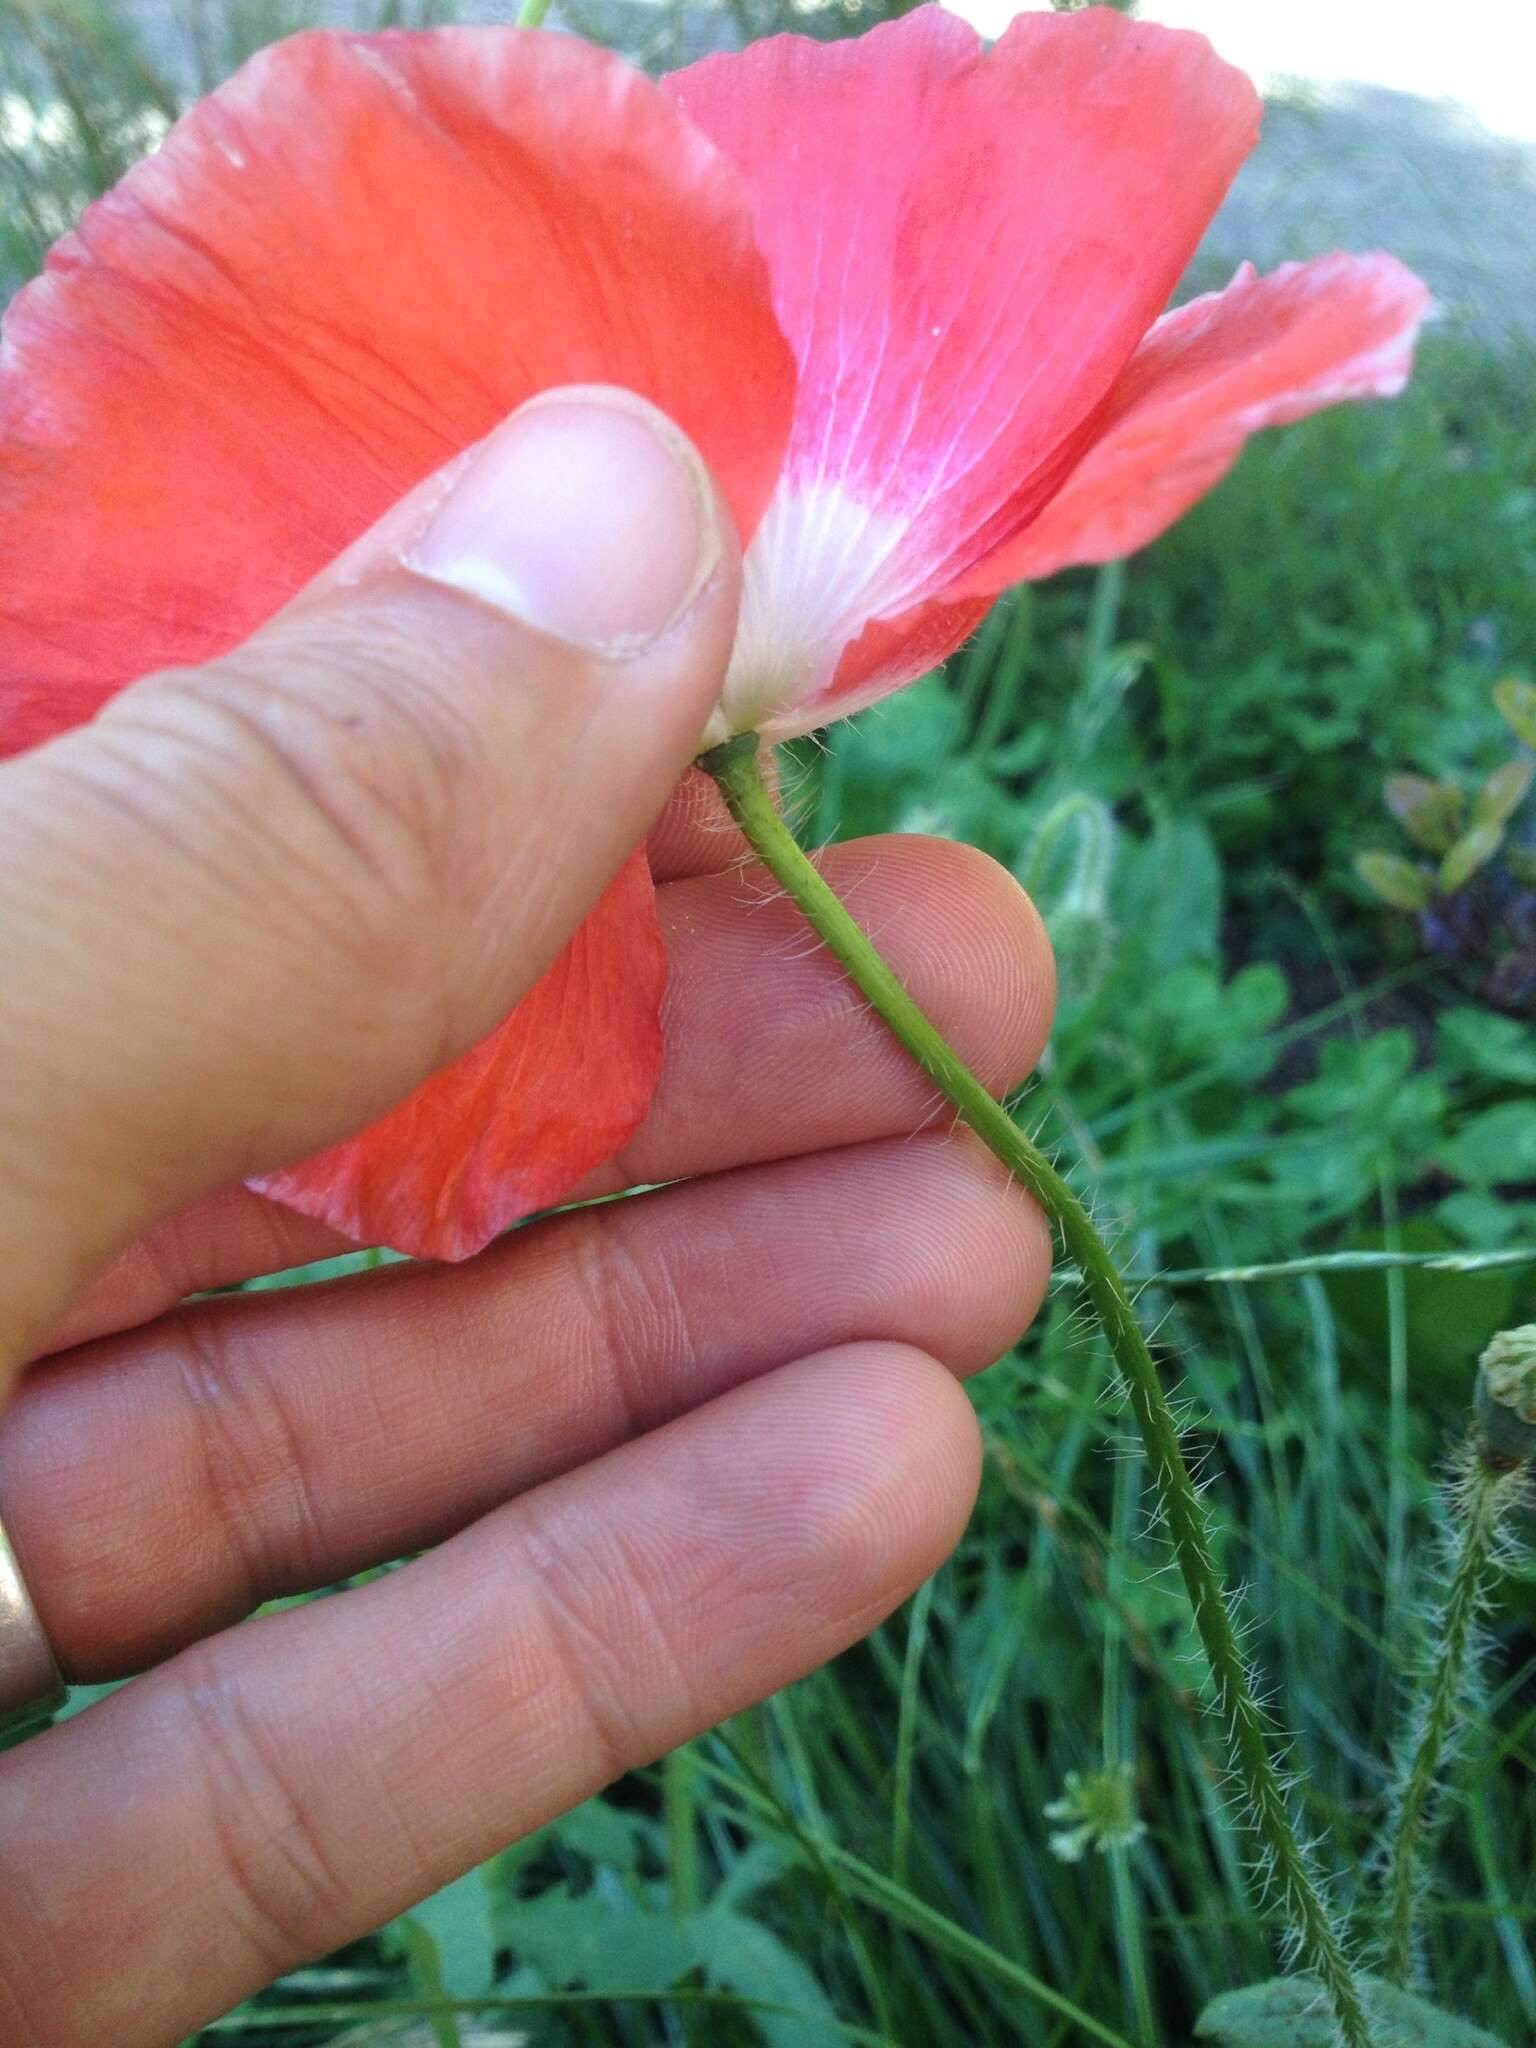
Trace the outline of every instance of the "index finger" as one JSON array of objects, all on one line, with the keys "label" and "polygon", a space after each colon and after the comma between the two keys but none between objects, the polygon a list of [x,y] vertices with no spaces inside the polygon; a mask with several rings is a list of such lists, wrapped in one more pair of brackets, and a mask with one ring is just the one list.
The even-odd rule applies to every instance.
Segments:
[{"label": "index finger", "polygon": [[[671,969],[663,1070],[652,1110],[621,1161],[577,1195],[609,1192],[627,1182],[661,1181],[901,1134],[931,1118],[936,1103],[928,1084],[850,988],[830,953],[808,944],[798,912],[784,899],[765,895],[761,872],[729,870],[666,884],[658,896]],[[1017,1086],[1037,1060],[1050,1021],[1054,984],[1049,944],[1037,912],[1008,872],[971,848],[951,841],[894,837],[833,847],[822,861],[827,877],[856,904],[916,999],[988,1085],[1000,1091]],[[167,1222],[111,1266],[51,1338],[54,1350],[147,1320],[186,1295],[353,1249],[348,1241],[243,1189],[230,1189]]]}]

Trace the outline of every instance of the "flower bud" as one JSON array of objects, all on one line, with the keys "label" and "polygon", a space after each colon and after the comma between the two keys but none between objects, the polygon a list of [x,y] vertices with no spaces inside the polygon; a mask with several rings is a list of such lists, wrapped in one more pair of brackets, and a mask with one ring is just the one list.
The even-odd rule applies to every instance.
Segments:
[{"label": "flower bud", "polygon": [[1499,1458],[1522,1462],[1536,1456],[1536,1324],[1529,1324],[1495,1334],[1480,1358],[1474,1405],[1477,1422],[1485,1447]]},{"label": "flower bud", "polygon": [[1109,888],[1119,840],[1113,813],[1100,798],[1076,792],[1060,800],[1045,816],[1022,854],[1015,872],[1042,912],[1057,957],[1059,981],[1064,1001],[1083,1000],[1097,992],[1113,963],[1117,934],[1109,907]]}]

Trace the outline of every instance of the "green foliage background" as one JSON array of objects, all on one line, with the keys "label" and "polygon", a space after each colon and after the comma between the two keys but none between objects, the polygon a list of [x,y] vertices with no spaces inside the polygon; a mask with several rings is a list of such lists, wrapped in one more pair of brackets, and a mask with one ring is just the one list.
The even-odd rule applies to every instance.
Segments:
[{"label": "green foliage background", "polygon": [[[1390,837],[1379,789],[1392,770],[1476,779],[1510,754],[1490,688],[1536,663],[1536,379],[1517,340],[1496,356],[1453,329],[1431,335],[1410,395],[1270,437],[1170,536],[1126,567],[1070,575],[1007,600],[950,669],[803,752],[791,783],[810,840],[900,828],[969,838],[1031,881],[1054,931],[1065,971],[1060,1029],[1021,1111],[1097,1196],[1181,1372],[1233,1580],[1246,1583],[1253,1653],[1280,1724],[1295,1732],[1301,1803],[1347,1913],[1359,1913],[1403,1677],[1422,1647],[1417,1615],[1435,1548],[1430,1478],[1468,1403],[1475,1350],[1496,1327],[1535,1315],[1536,1236],[1536,1032],[1478,999],[1475,967],[1425,957],[1410,919],[1369,899],[1352,860]],[[975,1387],[990,1454],[980,1508],[958,1555],[908,1610],[833,1667],[520,1845],[375,1938],[269,1992],[201,2038],[276,2043],[737,2043],[1184,2043],[1208,1998],[1271,1973],[1245,1842],[1212,1771],[1188,1629],[1099,1347],[1060,1285],[1026,1344]],[[0,0],[0,285],[19,283],[88,197],[122,172],[188,94],[312,13],[302,0],[196,0],[155,38],[104,0]],[[1514,1574],[1493,1617],[1487,1684],[1428,1916],[1428,1958],[1441,1999],[1514,2044],[1536,2037],[1535,1580]],[[776,0],[600,13],[565,16],[660,63],[779,25]],[[1049,1845],[1067,1774],[1124,1768],[1144,1834],[1066,1862]],[[1377,1269],[1358,1254],[1381,1249],[1509,1258],[1481,1270]],[[439,19],[447,0],[342,0],[330,20]],[[863,25],[853,6],[804,17],[819,34]],[[510,2004],[456,2017],[442,2002],[494,1993]],[[1302,1267],[1270,1278],[1218,1274],[1275,1261]]]}]

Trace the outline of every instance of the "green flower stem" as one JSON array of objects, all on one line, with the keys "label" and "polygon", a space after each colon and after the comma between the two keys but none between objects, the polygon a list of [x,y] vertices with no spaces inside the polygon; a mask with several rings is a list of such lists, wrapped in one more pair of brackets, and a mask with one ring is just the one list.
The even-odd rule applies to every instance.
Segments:
[{"label": "green flower stem", "polygon": [[785,826],[762,779],[756,734],[742,734],[705,754],[699,763],[714,779],[755,854],[786,892],[894,1035],[996,1157],[1041,1202],[1077,1268],[1129,1393],[1212,1675],[1234,1770],[1304,1958],[1324,1986],[1346,2048],[1371,2048],[1358,1987],[1292,1823],[1221,1587],[1198,1495],[1181,1448],[1177,1425],[1123,1280],[1079,1197],[968,1069],[917,1006]]},{"label": "green flower stem", "polygon": [[1500,1525],[1523,1484],[1524,1470],[1506,1460],[1493,1463],[1475,1451],[1469,1459],[1464,1483],[1455,1490],[1461,1509],[1459,1545],[1444,1605],[1432,1624],[1430,1640],[1438,1645],[1424,1697],[1414,1717],[1418,1737],[1393,1821],[1384,1907],[1383,1974],[1392,1982],[1406,1986],[1412,1978],[1420,1854],[1433,1821],[1441,1760],[1456,1728],[1463,1702],[1472,1640]]},{"label": "green flower stem", "polygon": [[550,8],[551,0],[524,0],[516,17],[516,26],[523,28],[537,28],[542,26]]}]

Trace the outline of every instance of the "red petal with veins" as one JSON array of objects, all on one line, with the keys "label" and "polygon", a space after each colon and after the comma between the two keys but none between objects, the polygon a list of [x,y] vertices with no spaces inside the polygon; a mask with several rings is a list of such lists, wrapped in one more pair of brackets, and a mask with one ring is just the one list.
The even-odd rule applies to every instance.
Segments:
[{"label": "red petal with veins", "polygon": [[661,1058],[660,1006],[667,972],[650,872],[643,850],[635,853],[552,967],[495,1032],[362,1133],[295,1168],[265,1176],[252,1185],[288,1206],[315,1216],[360,1242],[381,1242],[418,1256],[455,1260],[470,1255],[525,1214],[559,1202],[586,1174],[623,1148],[649,1107]]},{"label": "red petal with veins", "polygon": [[1287,424],[1334,403],[1397,394],[1410,376],[1415,338],[1431,299],[1425,284],[1391,256],[1336,254],[1288,265],[1261,279],[1246,265],[1226,290],[1187,303],[1154,325],[1114,390],[1095,439],[1058,493],[1026,530],[956,582],[950,597],[983,595],[1073,564],[1105,562],[1147,545],[1228,472],[1249,435],[1267,426]]},{"label": "red petal with veins", "polygon": [[572,37],[490,28],[372,36],[307,34],[269,48],[197,108],[55,248],[45,277],[23,290],[5,317],[0,371],[0,755],[82,720],[121,685],[157,667],[201,662],[237,644],[405,492],[538,390],[568,382],[616,382],[655,400],[693,436],[721,484],[742,531],[750,535],[780,469],[795,385],[738,176],[638,71]]},{"label": "red petal with veins", "polygon": [[[751,534],[780,468],[793,405],[794,365],[777,326],[739,175],[639,72],[570,37],[481,28],[368,37],[310,34],[270,48],[197,109],[68,236],[6,315],[0,372],[0,754],[86,719],[118,687],[155,668],[206,661],[240,642],[412,486],[538,390],[569,382],[614,382],[645,394],[678,420],[704,452],[744,534]],[[650,878],[638,854],[554,968],[493,1036],[361,1137],[264,1184],[269,1192],[361,1239],[458,1258],[532,1208],[552,1203],[626,1140],[647,1110],[659,1065],[663,968]]]},{"label": "red petal with veins", "polygon": [[784,480],[759,532],[729,707],[740,725],[762,699],[770,731],[807,730],[844,652],[871,618],[896,618],[942,592],[1037,512],[1075,461],[1100,406],[1159,312],[1257,132],[1260,106],[1251,84],[1198,36],[1141,25],[1110,10],[1019,16],[989,55],[973,31],[937,7],[923,7],[854,41],[825,44],[787,36],[702,62],[668,81],[689,114],[745,173],[773,280],[775,307],[800,365],[800,393]]},{"label": "red petal with veins", "polygon": [[977,629],[992,606],[992,595],[953,602],[929,601],[894,619],[872,619],[843,655],[821,714],[825,717],[845,717],[844,700],[851,710],[875,701],[940,665]]}]

